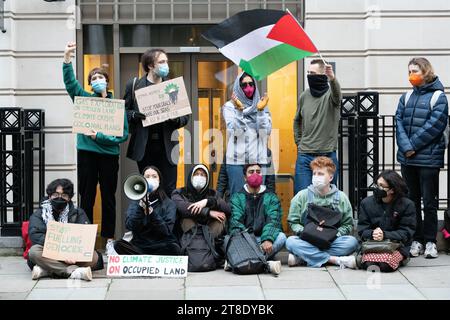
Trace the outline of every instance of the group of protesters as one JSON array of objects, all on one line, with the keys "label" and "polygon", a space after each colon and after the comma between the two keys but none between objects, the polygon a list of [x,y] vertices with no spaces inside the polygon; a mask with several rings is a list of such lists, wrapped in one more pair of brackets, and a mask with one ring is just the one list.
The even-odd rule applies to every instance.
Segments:
[{"label": "group of protesters", "polygon": [[[282,271],[278,253],[285,247],[288,251],[288,266],[320,267],[330,264],[353,269],[377,266],[381,271],[390,272],[407,263],[410,258],[424,254],[425,258],[436,258],[438,254],[436,246],[439,173],[444,164],[448,110],[444,88],[426,58],[412,58],[407,65],[412,90],[400,96],[395,119],[398,148],[397,158],[401,166],[401,175],[393,170],[382,171],[375,181],[373,194],[362,201],[358,210],[358,221],[355,229],[352,206],[345,193],[337,188],[339,166],[336,155],[342,93],[332,67],[321,59],[311,60],[307,71],[308,89],[301,93],[293,122],[294,138],[298,151],[295,167],[295,188],[287,218],[289,230],[282,229],[282,208],[275,189],[272,152],[267,145],[272,126],[267,94],[260,94],[256,80],[244,71],[235,78],[230,99],[222,106],[222,116],[226,125],[227,141],[225,161],[222,165],[217,188],[211,185],[211,174],[207,166],[201,163],[195,164],[187,177],[183,188],[176,189],[177,181],[178,143],[173,134],[188,123],[191,116],[187,115],[148,126],[143,126],[146,115],[140,111],[134,91],[169,80],[169,57],[163,49],[151,49],[144,53],[141,60],[145,75],[127,82],[124,96],[126,112],[123,121],[123,137],[110,136],[94,130],[85,134],[77,134],[79,208],[73,204],[74,184],[66,179],[58,179],[48,184],[46,197],[30,219],[29,234],[32,242],[28,262],[34,279],[49,276],[91,280],[93,270],[103,269],[102,253],[96,249],[91,262],[58,261],[43,257],[46,226],[49,221],[86,224],[93,223],[93,209],[98,183],[101,191],[101,236],[106,238],[106,255],[180,255],[187,254],[180,242],[181,236],[196,226],[206,226],[216,244],[223,244],[224,238],[246,230],[252,234],[266,259],[266,271],[278,275]],[[136,161],[138,170],[148,182],[148,193],[143,200],[131,200],[124,219],[129,237],[115,239],[116,204],[115,199],[118,179],[120,144],[129,139],[127,157]],[[71,60],[77,44],[69,43],[65,50],[63,66],[64,84],[70,97],[83,96],[111,98],[108,73],[100,67],[90,70],[87,81],[93,92],[85,91],[75,77]],[[314,217],[322,214],[335,217],[334,234],[325,246],[310,237]],[[224,245],[217,251],[222,255],[224,269],[230,269]]]}]

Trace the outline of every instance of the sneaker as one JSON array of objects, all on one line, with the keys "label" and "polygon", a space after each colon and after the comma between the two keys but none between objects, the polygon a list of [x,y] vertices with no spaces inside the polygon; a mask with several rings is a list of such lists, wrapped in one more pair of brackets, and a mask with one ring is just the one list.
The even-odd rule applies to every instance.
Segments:
[{"label": "sneaker", "polygon": [[118,255],[114,248],[114,240],[112,239],[108,239],[106,245],[105,252],[107,256],[114,255]]},{"label": "sneaker", "polygon": [[89,281],[93,280],[92,279],[92,275],[91,268],[89,267],[79,267],[73,271],[69,278],[72,279],[79,279]]},{"label": "sneaker", "polygon": [[232,269],[230,265],[229,267],[227,260],[225,260],[224,265],[224,271],[231,271]]},{"label": "sneaker", "polygon": [[349,255],[351,256],[346,256],[338,257],[337,262],[340,267],[343,268],[357,269],[356,260],[355,256],[353,255]]},{"label": "sneaker", "polygon": [[299,266],[304,264],[304,262],[301,258],[296,256],[296,255],[289,253],[288,258],[288,266],[291,267]]},{"label": "sneaker", "polygon": [[268,261],[269,268],[269,272],[277,276],[281,273],[281,261]]},{"label": "sneaker", "polygon": [[48,271],[44,269],[43,269],[37,265],[36,264],[33,268],[32,273],[32,280],[37,280],[44,277],[48,277],[49,275]]},{"label": "sneaker", "polygon": [[413,257],[417,257],[422,254],[424,253],[423,245],[419,242],[417,241],[413,241],[410,250],[410,255]]},{"label": "sneaker", "polygon": [[437,258],[438,256],[437,248],[435,243],[431,242],[427,242],[426,244],[426,248],[424,254],[427,259],[433,258]]}]

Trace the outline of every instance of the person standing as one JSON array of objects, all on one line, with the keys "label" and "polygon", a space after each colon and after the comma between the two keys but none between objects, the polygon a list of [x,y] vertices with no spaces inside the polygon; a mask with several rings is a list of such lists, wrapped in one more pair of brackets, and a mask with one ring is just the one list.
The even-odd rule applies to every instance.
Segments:
[{"label": "person standing", "polygon": [[336,167],[336,171],[334,175],[332,183],[337,185],[337,179],[339,172],[339,167],[336,154],[342,95],[340,85],[336,78],[331,65],[325,65],[324,61],[320,59],[313,59],[310,64],[307,77],[309,88],[304,91],[300,96],[297,111],[294,120],[294,139],[298,149],[298,155],[295,170],[295,175],[294,194],[296,194],[310,185],[312,180],[312,171],[309,165],[314,158],[320,156],[326,156],[332,159]]},{"label": "person standing", "polygon": [[145,167],[150,166],[155,166],[160,169],[165,181],[163,188],[167,195],[171,195],[176,186],[177,178],[177,166],[179,158],[178,133],[177,129],[184,127],[189,122],[190,115],[183,116],[145,127],[143,127],[142,122],[147,117],[142,113],[139,110],[135,96],[135,91],[148,86],[160,83],[168,79],[169,72],[168,59],[166,52],[161,49],[149,49],[142,55],[141,62],[146,74],[139,79],[135,78],[128,81],[126,88],[124,97],[127,116],[130,123],[130,130],[131,136],[128,147],[127,153],[127,157],[137,162],[139,172],[142,172]]},{"label": "person standing", "polygon": [[[106,246],[106,250],[107,254],[114,254],[112,247],[115,232],[116,218],[116,202],[115,195],[117,187],[119,164],[120,144],[126,141],[128,137],[128,122],[125,113],[123,125],[123,136],[119,137],[106,135],[101,132],[93,130],[87,134],[77,134],[77,152],[78,161],[77,165],[78,181],[78,187],[80,198],[80,206],[86,213],[89,221],[93,222],[93,209],[95,202],[97,187],[100,183],[102,214],[101,236],[107,239]],[[71,61],[71,55],[76,49],[76,45],[73,41],[66,45],[64,54],[63,73],[63,78],[66,90],[73,101],[76,96],[106,98],[113,98],[112,93],[108,91],[109,77],[108,73],[101,68],[95,68],[90,71],[88,77],[88,84],[92,86],[93,94],[84,90],[76,79]]]},{"label": "person standing", "polygon": [[[413,86],[413,90],[401,96],[398,105],[395,118],[396,124],[396,133],[398,149],[397,154],[397,159],[401,165],[401,172],[409,190],[409,197],[415,204],[417,225],[410,251],[412,258],[424,253],[426,258],[434,258],[438,257],[436,242],[438,223],[437,215],[439,188],[439,176],[440,170],[444,165],[444,155],[447,144],[444,134],[448,123],[448,103],[444,91],[444,87],[436,75],[430,62],[422,57],[410,59],[408,64],[409,80]],[[423,200],[424,219],[422,220],[421,200]]]}]

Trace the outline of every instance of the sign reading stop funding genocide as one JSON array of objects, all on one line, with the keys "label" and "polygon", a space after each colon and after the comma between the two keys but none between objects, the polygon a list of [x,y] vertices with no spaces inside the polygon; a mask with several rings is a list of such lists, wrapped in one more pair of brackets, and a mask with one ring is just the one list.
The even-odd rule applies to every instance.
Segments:
[{"label": "sign reading stop funding genocide", "polygon": [[97,229],[97,225],[87,224],[82,224],[62,223],[53,221],[49,221],[47,225],[47,229],[44,246],[43,257],[61,261],[67,260],[71,260],[79,262],[88,262],[92,261]]},{"label": "sign reading stop funding genocide", "polygon": [[164,277],[179,278],[187,276],[188,260],[188,256],[171,256],[149,255],[116,255],[112,256],[108,256],[107,272],[107,276],[130,277]]},{"label": "sign reading stop funding genocide", "polygon": [[94,131],[100,132],[106,135],[122,137],[123,135],[125,104],[125,100],[116,99],[89,97],[84,97],[76,96],[74,102],[73,115],[72,132],[85,134]]},{"label": "sign reading stop funding genocide", "polygon": [[187,115],[192,113],[183,78],[179,77],[174,79],[165,81],[159,84],[152,85],[135,91],[135,95],[140,112],[146,115],[146,119],[141,122],[144,127],[171,119],[177,118],[181,116]]}]

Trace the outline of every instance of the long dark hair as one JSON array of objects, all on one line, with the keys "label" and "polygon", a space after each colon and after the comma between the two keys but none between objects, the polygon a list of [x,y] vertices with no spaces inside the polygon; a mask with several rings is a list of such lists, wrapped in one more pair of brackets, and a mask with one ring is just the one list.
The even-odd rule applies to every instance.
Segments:
[{"label": "long dark hair", "polygon": [[387,183],[389,187],[389,188],[394,190],[394,199],[403,198],[401,197],[406,197],[408,193],[408,189],[406,184],[404,180],[396,171],[392,170],[386,170],[382,172],[381,172],[376,179],[376,183],[377,182],[379,178],[383,178]]},{"label": "long dark hair", "polygon": [[168,198],[163,188],[163,178],[161,173],[159,169],[156,167],[152,165],[145,167],[142,172],[142,175],[144,175],[147,170],[150,169],[151,169],[157,172],[159,179],[159,185],[157,189],[157,190],[154,191],[155,193],[161,201],[166,200],[164,199]]}]

